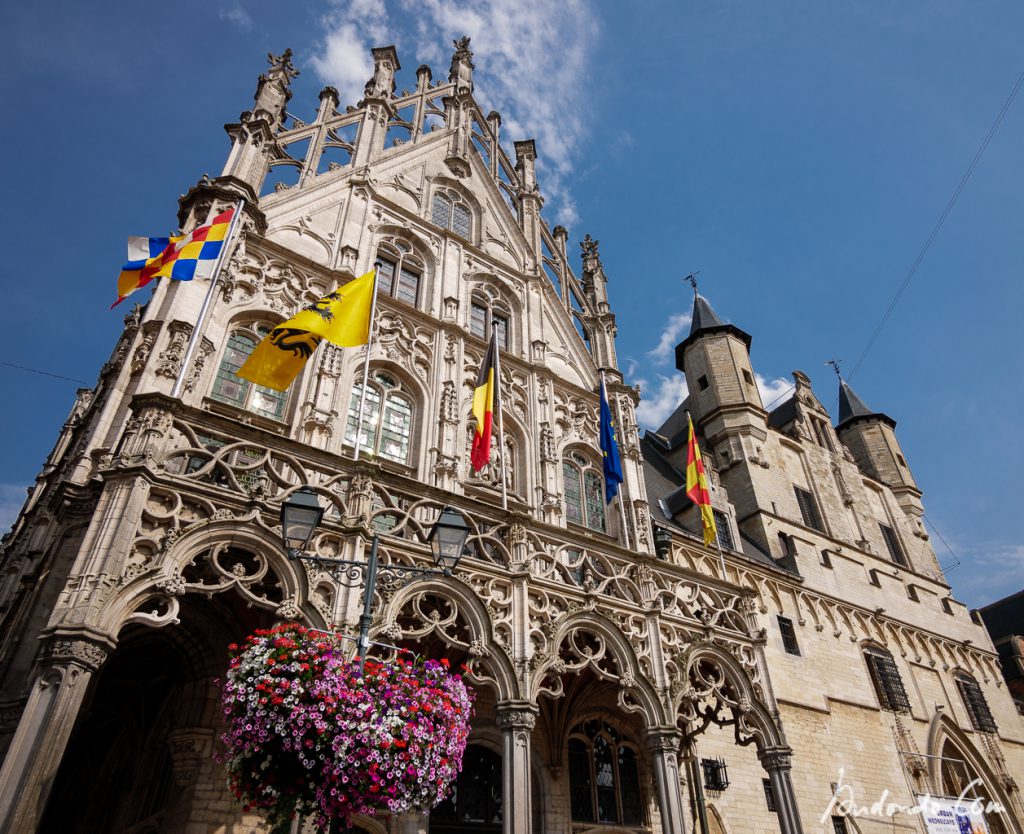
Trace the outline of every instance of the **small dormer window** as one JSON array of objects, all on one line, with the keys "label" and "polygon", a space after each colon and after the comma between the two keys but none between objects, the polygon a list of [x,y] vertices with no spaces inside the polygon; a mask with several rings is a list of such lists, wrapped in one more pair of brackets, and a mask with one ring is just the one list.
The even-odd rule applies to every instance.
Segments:
[{"label": "small dormer window", "polygon": [[453,232],[461,237],[469,239],[472,225],[472,212],[460,194],[452,189],[442,189],[435,192],[432,203],[431,220],[434,224]]}]

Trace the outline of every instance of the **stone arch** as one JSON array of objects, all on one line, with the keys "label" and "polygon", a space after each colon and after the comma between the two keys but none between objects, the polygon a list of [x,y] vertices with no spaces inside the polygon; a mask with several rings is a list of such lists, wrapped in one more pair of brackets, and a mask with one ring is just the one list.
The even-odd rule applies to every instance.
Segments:
[{"label": "stone arch", "polygon": [[[661,727],[668,723],[656,691],[642,671],[635,651],[619,627],[603,616],[593,611],[586,611],[568,616],[558,623],[547,644],[547,650],[534,655],[533,662],[535,670],[530,681],[530,697],[535,700],[542,693],[557,698],[562,694],[561,674],[576,673],[589,669],[600,679],[617,682],[619,686],[618,704],[626,711],[639,713],[644,720],[645,728]],[[580,633],[598,638],[597,645],[585,640],[577,640],[573,637]],[[558,675],[557,682],[545,683],[552,673]]]},{"label": "stone arch", "polygon": [[709,834],[728,834],[728,830],[726,826],[722,815],[714,803],[708,803],[706,807],[708,812]]},{"label": "stone arch", "polygon": [[1021,834],[1024,830],[1012,811],[1013,806],[1008,791],[1012,780],[1008,773],[997,774],[989,764],[990,757],[979,751],[973,742],[949,715],[939,709],[933,718],[929,729],[927,750],[930,757],[928,762],[930,783],[936,795],[943,795],[943,751],[948,744],[954,748],[967,766],[969,775],[984,780],[983,790],[992,794],[985,800],[997,802],[1005,808],[1005,813],[999,815],[999,820],[1014,834]]},{"label": "stone arch", "polygon": [[[279,537],[276,532],[264,527],[254,514],[246,518],[217,520],[191,525],[169,548],[158,571],[142,573],[126,584],[101,610],[97,626],[112,634],[117,634],[124,625],[134,621],[156,627],[175,624],[180,606],[179,598],[191,592],[209,596],[231,590],[239,591],[247,603],[272,612],[277,618],[302,620],[307,624],[322,628],[326,622],[324,615],[309,603],[310,589],[306,574],[297,563],[290,562],[282,551]],[[216,564],[206,566],[210,582],[191,581],[187,573],[194,561],[210,552]],[[227,566],[218,557],[230,548],[244,550],[254,556],[253,571],[248,571],[244,562],[239,561]],[[277,580],[279,591],[264,596],[261,591],[273,578]],[[157,606],[156,613],[150,613],[150,604]]]},{"label": "stone arch", "polygon": [[[520,700],[524,698],[513,667],[503,648],[495,640],[491,620],[485,607],[473,589],[455,577],[447,576],[417,581],[397,591],[387,603],[380,625],[371,633],[395,640],[404,639],[415,640],[435,635],[448,646],[456,647],[467,653],[468,678],[472,683],[489,685],[494,691],[497,701]],[[420,600],[430,595],[443,599],[449,608],[448,614],[443,617],[439,611],[436,616],[422,610]],[[422,626],[410,632],[402,628],[398,621],[408,605],[414,606],[412,615]]]},{"label": "stone arch", "polygon": [[[759,751],[785,746],[780,729],[763,699],[763,694],[736,657],[724,647],[716,643],[702,642],[694,646],[689,652],[685,666],[686,679],[673,699],[673,710],[677,724],[681,722],[684,737],[692,739],[713,723],[719,726],[733,726],[736,742],[742,745],[755,743]],[[722,711],[727,709],[732,717],[723,716]]]}]

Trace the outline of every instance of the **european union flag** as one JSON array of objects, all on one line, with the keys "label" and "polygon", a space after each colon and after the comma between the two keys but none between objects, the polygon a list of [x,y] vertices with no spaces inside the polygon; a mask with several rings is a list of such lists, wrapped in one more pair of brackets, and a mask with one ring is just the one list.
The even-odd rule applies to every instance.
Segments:
[{"label": "european union flag", "polygon": [[604,381],[602,376],[600,399],[600,447],[602,451],[603,463],[603,472],[605,480],[606,503],[610,503],[618,493],[619,485],[623,480],[623,476],[616,435],[615,427],[607,397]]}]

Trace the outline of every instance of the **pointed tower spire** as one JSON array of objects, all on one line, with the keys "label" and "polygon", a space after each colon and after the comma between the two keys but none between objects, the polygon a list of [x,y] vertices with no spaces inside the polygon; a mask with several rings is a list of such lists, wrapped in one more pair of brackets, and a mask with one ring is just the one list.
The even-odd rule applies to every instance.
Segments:
[{"label": "pointed tower spire", "polygon": [[728,333],[733,335],[745,344],[748,352],[752,342],[752,337],[744,331],[732,324],[723,322],[715,312],[708,301],[695,291],[690,330],[688,337],[676,346],[675,352],[677,369],[684,372],[683,359],[686,349],[700,337],[717,333]]},{"label": "pointed tower spire", "polygon": [[839,409],[837,430],[848,427],[848,424],[852,425],[852,421],[868,419],[875,419],[886,423],[895,429],[896,421],[884,414],[873,412],[858,396],[846,382],[840,378],[839,387]]}]

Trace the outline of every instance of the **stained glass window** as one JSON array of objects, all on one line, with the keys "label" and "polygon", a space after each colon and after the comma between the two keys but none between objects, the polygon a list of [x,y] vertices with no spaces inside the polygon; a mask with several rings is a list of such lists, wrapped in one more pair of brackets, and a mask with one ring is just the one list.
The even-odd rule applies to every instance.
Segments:
[{"label": "stained glass window", "polygon": [[237,372],[259,342],[273,328],[260,324],[231,332],[219,366],[210,398],[277,420],[283,419],[287,392],[279,392],[250,382],[237,376]]},{"label": "stained glass window", "polygon": [[605,520],[604,482],[602,473],[588,458],[576,452],[571,452],[563,462],[563,474],[566,517],[568,521],[602,532],[606,531]]},{"label": "stained glass window", "polygon": [[644,805],[636,750],[614,727],[598,718],[576,726],[572,731],[568,746],[571,814],[574,821],[607,823],[642,826]]},{"label": "stained glass window", "polygon": [[[360,451],[365,453],[401,463],[408,463],[411,440],[411,430],[413,414],[412,400],[392,377],[378,372],[367,386],[362,422],[358,432]],[[362,385],[357,383],[353,389],[346,426],[345,442],[353,446],[356,441],[359,407]]]}]

